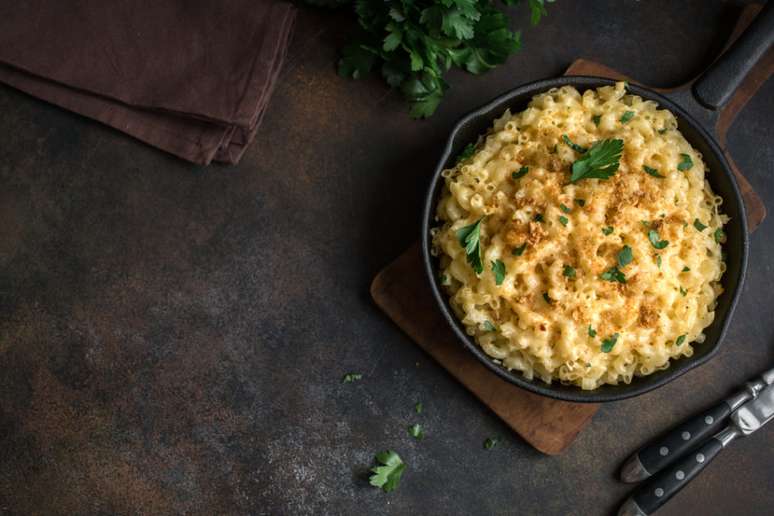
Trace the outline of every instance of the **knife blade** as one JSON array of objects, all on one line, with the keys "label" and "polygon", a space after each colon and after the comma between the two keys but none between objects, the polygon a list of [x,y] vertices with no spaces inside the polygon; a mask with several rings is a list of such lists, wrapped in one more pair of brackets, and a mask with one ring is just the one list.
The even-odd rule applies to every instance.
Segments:
[{"label": "knife blade", "polygon": [[715,406],[690,419],[686,420],[649,443],[633,454],[623,465],[620,472],[620,477],[623,482],[632,483],[639,482],[653,475],[668,466],[685,453],[696,447],[708,437],[722,428],[729,415],[744,403],[755,398],[766,386],[774,384],[774,368],[762,374],[759,378],[747,383],[742,390]]},{"label": "knife blade", "polygon": [[621,507],[618,516],[647,516],[652,514],[685,486],[692,479],[702,471],[721,450],[729,446],[736,438],[747,436],[757,431],[774,418],[774,385],[768,385],[753,399],[741,405],[730,417],[730,425],[708,440],[697,449],[682,458],[673,465],[654,476],[641,485]]}]

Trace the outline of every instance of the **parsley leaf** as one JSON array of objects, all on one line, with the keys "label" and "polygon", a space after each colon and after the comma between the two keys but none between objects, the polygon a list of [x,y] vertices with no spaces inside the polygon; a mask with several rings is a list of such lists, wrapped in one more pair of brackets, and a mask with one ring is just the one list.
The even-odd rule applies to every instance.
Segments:
[{"label": "parsley leaf", "polygon": [[586,202],[585,201],[584,199],[575,199],[574,201],[578,206],[583,207],[584,207]]},{"label": "parsley leaf", "polygon": [[558,219],[561,224],[566,227],[569,221],[570,220],[566,217],[562,215]]},{"label": "parsley leaf", "polygon": [[693,223],[694,227],[700,232],[701,232],[709,226],[707,226],[701,223],[701,221],[697,218],[696,218]]},{"label": "parsley leaf", "polygon": [[381,466],[374,467],[370,470],[373,474],[370,476],[369,483],[373,486],[382,488],[384,492],[392,492],[398,485],[406,466],[398,454],[391,450],[386,450],[376,455],[375,459]]},{"label": "parsley leaf", "polygon": [[497,330],[496,326],[491,322],[491,321],[487,320],[483,322],[483,329],[486,331],[492,332]]},{"label": "parsley leaf", "polygon": [[418,424],[415,424],[408,427],[408,431],[411,436],[418,440],[420,440],[424,438],[424,433],[422,425]]},{"label": "parsley leaf", "polygon": [[338,65],[338,72],[341,77],[350,77],[355,79],[359,79],[367,75],[371,70],[376,62],[378,51],[366,45],[360,44],[351,44],[344,47],[341,52],[342,57]]},{"label": "parsley leaf", "polygon": [[681,272],[686,272],[690,271],[690,268],[686,266],[684,266]]},{"label": "parsley leaf", "polygon": [[681,160],[677,167],[678,171],[683,171],[690,170],[693,166],[693,162],[689,154],[681,153]]},{"label": "parsley leaf", "polygon": [[421,402],[417,402],[419,403],[416,403],[415,408],[416,413],[418,414],[422,413],[423,409],[423,405]]},{"label": "parsley leaf", "polygon": [[522,166],[518,171],[514,172],[512,172],[511,177],[512,175],[512,179],[516,180],[526,175],[529,171],[529,167],[525,166]]},{"label": "parsley leaf", "polygon": [[605,235],[609,235],[613,233],[614,232],[614,228],[612,226],[608,226],[602,229],[603,234]]},{"label": "parsley leaf", "polygon": [[648,230],[648,238],[653,247],[660,250],[666,247],[670,243],[665,240],[660,240],[659,233],[655,230]]},{"label": "parsley leaf", "polygon": [[665,176],[661,175],[658,171],[657,169],[650,167],[646,165],[642,165],[645,172],[654,177],[659,178],[665,178]]},{"label": "parsley leaf", "polygon": [[512,255],[517,256],[521,256],[525,250],[527,246],[527,245],[526,241],[524,244],[520,246],[513,249],[512,251]]},{"label": "parsley leaf", "polygon": [[625,275],[621,272],[617,266],[615,266],[599,275],[602,280],[613,282],[618,282],[626,285],[626,279]]},{"label": "parsley leaf", "polygon": [[363,375],[360,373],[346,373],[342,378],[342,383],[353,383],[357,381],[361,380]]},{"label": "parsley leaf", "polygon": [[497,259],[497,260],[491,262],[491,269],[495,276],[496,285],[501,285],[504,280],[506,272],[505,264],[501,260]]},{"label": "parsley leaf", "polygon": [[624,246],[617,256],[617,260],[620,268],[622,268],[629,264],[633,259],[633,254],[632,249],[629,245],[624,245]]},{"label": "parsley leaf", "polygon": [[635,116],[635,112],[631,111],[626,111],[622,116],[619,121],[623,124],[627,123]]},{"label": "parsley leaf", "polygon": [[582,154],[587,152],[589,150],[588,149],[575,143],[571,141],[567,134],[563,134],[562,137],[564,143],[577,152]]},{"label": "parsley leaf", "polygon": [[601,119],[601,115],[593,115],[592,118],[593,123],[597,126],[599,126]]},{"label": "parsley leaf", "polygon": [[609,353],[613,348],[617,342],[619,335],[618,333],[614,333],[613,335],[606,339],[602,341],[601,351],[604,353]]},{"label": "parsley leaf", "polygon": [[717,243],[722,243],[725,241],[726,237],[725,233],[722,228],[719,228],[715,230],[714,234],[714,238]]},{"label": "parsley leaf", "polygon": [[686,338],[686,335],[684,334],[679,336],[678,336],[675,342],[675,345],[678,346],[682,345],[684,342]]},{"label": "parsley leaf", "polygon": [[534,215],[533,219],[535,222],[542,223],[544,220],[544,218],[542,214],[540,213],[538,213]]},{"label": "parsley leaf", "polygon": [[480,244],[480,228],[483,217],[476,222],[460,229],[455,233],[461,245],[465,249],[468,263],[471,265],[475,273],[480,275],[483,271],[482,258]]},{"label": "parsley leaf", "polygon": [[572,267],[568,265],[564,265],[563,271],[563,275],[566,277],[573,279],[576,277],[576,270]]},{"label": "parsley leaf", "polygon": [[550,305],[551,303],[552,305],[552,300],[547,292],[543,292],[542,296],[546,303]]},{"label": "parsley leaf", "polygon": [[662,264],[662,260],[661,255],[657,255],[656,258],[656,264],[659,269],[660,269]]},{"label": "parsley leaf", "polygon": [[498,443],[498,439],[496,438],[486,438],[483,444],[483,447],[488,450],[494,448]]},{"label": "parsley leaf", "polygon": [[687,295],[687,290],[680,286],[679,289],[680,294],[684,297]]},{"label": "parsley leaf", "polygon": [[576,182],[582,179],[589,179],[594,178],[607,180],[619,169],[619,163],[623,150],[623,140],[617,139],[607,139],[596,143],[579,159],[574,162],[572,166],[572,171],[570,182]]},{"label": "parsley leaf", "polygon": [[560,203],[560,208],[563,212],[568,214],[571,213],[571,209],[562,203],[561,205]]},{"label": "parsley leaf", "polygon": [[459,163],[468,159],[474,155],[476,147],[473,143],[468,143],[463,149],[457,157],[456,163]]},{"label": "parsley leaf", "polygon": [[589,337],[594,338],[595,338],[597,334],[596,330],[593,329],[591,325],[589,325],[588,328],[588,333]]}]

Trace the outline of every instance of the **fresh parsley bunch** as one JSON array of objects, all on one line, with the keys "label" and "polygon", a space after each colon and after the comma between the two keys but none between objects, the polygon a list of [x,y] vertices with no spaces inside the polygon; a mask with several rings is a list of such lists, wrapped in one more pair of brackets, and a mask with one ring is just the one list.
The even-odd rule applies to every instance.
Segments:
[{"label": "fresh parsley bunch", "polygon": [[[453,65],[474,74],[481,74],[505,62],[508,57],[520,49],[520,34],[510,30],[508,18],[493,0],[355,0],[355,9],[361,30],[344,49],[338,65],[339,75],[359,79],[378,67],[383,77],[390,86],[399,90],[410,105],[411,117],[422,118],[432,115],[449,87],[443,76]],[[555,0],[528,0],[533,26],[547,13],[545,5]],[[340,0],[305,0],[314,5],[338,6],[347,2]],[[505,6],[516,5],[520,0],[501,0]]]}]

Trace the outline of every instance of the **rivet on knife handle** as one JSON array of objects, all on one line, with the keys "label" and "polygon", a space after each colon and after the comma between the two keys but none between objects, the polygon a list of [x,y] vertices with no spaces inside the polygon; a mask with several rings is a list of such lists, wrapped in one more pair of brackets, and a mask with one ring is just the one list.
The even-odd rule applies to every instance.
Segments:
[{"label": "rivet on knife handle", "polygon": [[648,478],[666,467],[687,452],[699,445],[709,436],[717,432],[731,412],[731,408],[726,401],[703,413],[680,424],[654,440],[631,456],[623,465],[620,475],[622,481],[630,483],[638,482]]}]

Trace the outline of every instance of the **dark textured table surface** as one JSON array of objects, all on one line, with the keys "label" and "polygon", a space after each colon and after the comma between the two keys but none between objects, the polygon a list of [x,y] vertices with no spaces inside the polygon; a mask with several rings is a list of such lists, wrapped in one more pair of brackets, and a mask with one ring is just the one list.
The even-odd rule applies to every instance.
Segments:
[{"label": "dark textured table surface", "polygon": [[[188,513],[207,514],[474,514],[609,515],[629,490],[614,479],[619,464],[639,444],[684,416],[715,401],[774,361],[773,295],[774,217],[770,217],[752,237],[749,279],[720,357],[650,395],[605,406],[570,449],[559,457],[546,457],[531,449],[422,352],[374,307],[367,292],[371,277],[417,238],[420,201],[440,144],[457,117],[517,83],[558,74],[577,56],[595,59],[653,85],[669,86],[693,76],[713,58],[732,28],[739,4],[708,0],[575,2],[559,0],[539,28],[524,30],[524,50],[487,77],[451,74],[452,88],[436,116],[422,123],[407,118],[402,101],[376,78],[354,83],[335,76],[333,62],[349,16],[303,9],[287,63],[260,132],[239,167],[196,168],[140,144],[116,132],[0,86],[0,508],[2,514]],[[665,509],[662,514],[770,514],[774,505],[774,430],[767,429],[728,450]],[[774,199],[772,130],[774,82],[770,80],[743,112],[728,136],[734,157],[771,210]],[[409,465],[398,491],[386,495],[363,480],[376,451],[395,448]],[[426,426],[426,440],[416,443],[405,430],[414,421]],[[363,372],[363,381],[343,386],[340,377],[347,371]],[[488,451],[481,447],[487,436],[500,436],[500,446]],[[527,11],[514,9],[514,21],[526,28]],[[424,414],[413,413],[416,401],[424,403]]]}]

